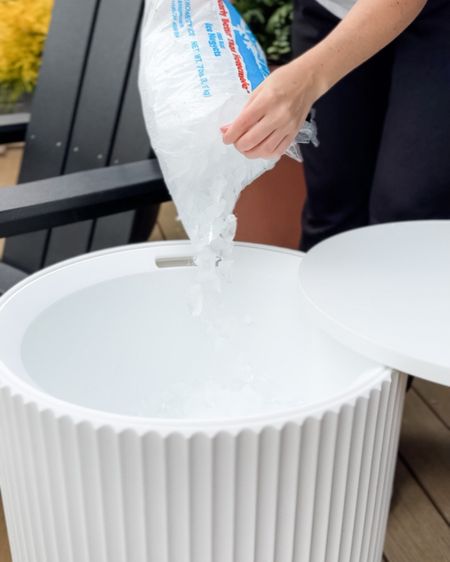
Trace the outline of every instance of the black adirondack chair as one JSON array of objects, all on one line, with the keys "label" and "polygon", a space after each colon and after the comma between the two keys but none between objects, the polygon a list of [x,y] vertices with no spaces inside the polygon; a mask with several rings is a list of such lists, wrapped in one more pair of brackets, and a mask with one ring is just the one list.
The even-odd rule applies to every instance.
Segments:
[{"label": "black adirondack chair", "polygon": [[0,119],[0,143],[16,141],[26,138],[26,146],[18,186],[0,189],[0,237],[7,237],[3,260],[0,264],[0,294],[29,274],[43,267],[70,257],[102,248],[145,240],[154,221],[157,206],[169,197],[145,131],[137,84],[139,57],[139,33],[143,10],[143,0],[56,0],[38,84],[33,100],[30,121],[27,115],[7,116]]}]

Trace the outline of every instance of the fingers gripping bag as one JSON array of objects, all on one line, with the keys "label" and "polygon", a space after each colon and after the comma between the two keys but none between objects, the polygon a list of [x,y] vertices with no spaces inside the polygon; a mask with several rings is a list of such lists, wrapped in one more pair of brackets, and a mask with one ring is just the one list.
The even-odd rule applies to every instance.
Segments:
[{"label": "fingers gripping bag", "polygon": [[[269,74],[266,58],[260,46],[242,18],[229,0],[147,0],[142,31],[139,85],[146,124],[153,148],[158,158],[166,183],[177,208],[178,214],[197,252],[197,265],[201,265],[204,276],[217,279],[217,269],[224,274],[229,264],[236,223],[233,211],[240,193],[252,181],[274,165],[276,160],[248,159],[231,146],[224,145],[220,127],[234,120],[247,102],[250,94]],[[301,133],[307,141],[315,134],[310,123]],[[297,148],[294,144],[289,151],[290,156],[298,157]]]}]

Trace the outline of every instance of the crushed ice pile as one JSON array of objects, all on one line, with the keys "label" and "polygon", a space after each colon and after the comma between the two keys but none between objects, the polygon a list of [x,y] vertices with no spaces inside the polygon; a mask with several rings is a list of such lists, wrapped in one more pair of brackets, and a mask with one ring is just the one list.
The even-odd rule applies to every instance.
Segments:
[{"label": "crushed ice pile", "polygon": [[[209,363],[203,371],[194,374],[183,372],[192,368],[187,361],[180,372],[153,405],[157,417],[205,419],[256,416],[294,408],[302,404],[303,399],[296,385],[286,375],[286,385],[282,385],[283,377],[278,369],[268,368],[258,360],[258,367],[247,346],[249,339],[254,337],[255,320],[248,314],[240,315],[231,311],[220,297],[211,293],[201,316],[193,319],[194,322],[200,322],[206,334],[204,341],[204,346],[212,346],[214,360],[204,362]],[[261,354],[267,351],[260,349]]]}]

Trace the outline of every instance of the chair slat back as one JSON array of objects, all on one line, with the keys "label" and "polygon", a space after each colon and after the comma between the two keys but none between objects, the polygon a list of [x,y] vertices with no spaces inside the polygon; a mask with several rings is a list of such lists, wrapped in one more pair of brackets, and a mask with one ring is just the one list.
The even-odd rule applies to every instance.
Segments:
[{"label": "chair slat back", "polygon": [[[146,135],[137,87],[138,39],[143,10],[143,0],[56,0],[38,84],[33,101],[32,114],[20,178],[20,183],[121,163],[136,161],[150,156],[150,145]],[[125,243],[129,240],[134,213],[125,213],[96,221],[86,221],[35,233],[14,237],[7,240],[4,255],[5,262],[30,273],[58,261],[101,247]]]},{"label": "chair slat back", "polygon": [[[139,39],[135,44],[132,64],[119,119],[117,125],[109,161],[109,165],[116,165],[143,160],[151,156],[151,150],[141,108],[141,102],[137,86],[140,56]],[[136,212],[129,212],[111,217],[101,218],[95,222],[89,251],[94,251],[114,245],[120,245],[130,239]],[[149,218],[152,213],[148,213]]]}]

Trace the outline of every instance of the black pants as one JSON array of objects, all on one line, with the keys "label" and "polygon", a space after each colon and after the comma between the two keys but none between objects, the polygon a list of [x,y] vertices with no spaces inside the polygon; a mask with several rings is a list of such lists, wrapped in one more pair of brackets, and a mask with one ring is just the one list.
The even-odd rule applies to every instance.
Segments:
[{"label": "black pants", "polygon": [[[390,45],[341,81],[315,104],[320,147],[302,146],[308,191],[303,217],[302,249],[307,250],[320,241],[336,233],[373,223],[436,218],[450,219],[450,0],[428,0],[426,7],[415,21]],[[294,56],[301,54],[327,35],[339,20],[313,0],[296,0],[293,30]]]}]

